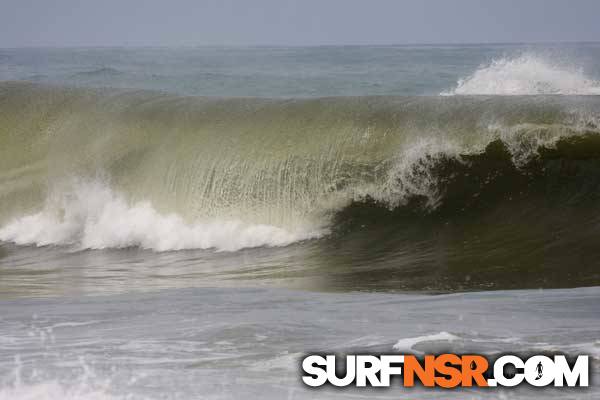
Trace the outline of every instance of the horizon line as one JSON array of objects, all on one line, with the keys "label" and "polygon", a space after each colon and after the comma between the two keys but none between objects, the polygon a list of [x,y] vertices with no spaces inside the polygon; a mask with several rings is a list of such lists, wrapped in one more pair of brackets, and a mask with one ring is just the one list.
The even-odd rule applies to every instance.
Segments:
[{"label": "horizon line", "polygon": [[0,46],[1,49],[99,49],[120,48],[124,49],[145,48],[312,48],[335,47],[437,47],[464,46],[480,46],[484,45],[489,46],[524,45],[565,45],[588,44],[600,44],[600,40],[586,40],[582,41],[524,41],[504,42],[500,41],[480,42],[444,42],[400,43],[389,43],[353,44],[349,43],[343,44],[155,44],[141,44],[137,45],[127,44],[85,45],[33,45],[11,46]]}]

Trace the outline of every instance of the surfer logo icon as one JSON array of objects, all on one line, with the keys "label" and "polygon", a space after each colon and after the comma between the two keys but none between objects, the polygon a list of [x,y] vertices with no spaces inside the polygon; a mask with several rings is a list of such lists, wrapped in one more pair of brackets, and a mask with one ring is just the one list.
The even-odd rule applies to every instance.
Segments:
[{"label": "surfer logo icon", "polygon": [[541,361],[537,364],[536,368],[537,374],[537,378],[536,376],[535,380],[539,380],[543,375],[543,366],[541,362]]}]

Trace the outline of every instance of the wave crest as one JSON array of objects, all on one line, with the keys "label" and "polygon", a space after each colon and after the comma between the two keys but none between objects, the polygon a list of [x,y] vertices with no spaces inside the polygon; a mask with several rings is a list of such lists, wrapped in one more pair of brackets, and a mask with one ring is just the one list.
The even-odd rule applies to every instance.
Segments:
[{"label": "wave crest", "polygon": [[471,75],[458,81],[456,88],[440,94],[444,95],[535,95],[550,94],[573,95],[600,95],[600,81],[587,77],[581,69],[564,66],[534,55],[526,54],[513,58],[503,58],[492,61],[490,64],[482,66]]},{"label": "wave crest", "polygon": [[150,202],[145,201],[132,204],[126,201],[124,197],[110,189],[108,185],[100,181],[85,181],[74,179],[68,188],[55,189],[48,198],[42,211],[16,219],[0,229],[0,240],[12,242],[23,245],[34,244],[39,246],[50,245],[73,245],[79,248],[90,249],[138,247],[159,251],[191,249],[214,249],[222,251],[234,251],[242,248],[283,246],[301,240],[319,236],[320,231],[307,231],[289,232],[281,228],[264,224],[246,224],[236,220],[219,220],[190,224],[174,213],[165,215],[156,211]]}]

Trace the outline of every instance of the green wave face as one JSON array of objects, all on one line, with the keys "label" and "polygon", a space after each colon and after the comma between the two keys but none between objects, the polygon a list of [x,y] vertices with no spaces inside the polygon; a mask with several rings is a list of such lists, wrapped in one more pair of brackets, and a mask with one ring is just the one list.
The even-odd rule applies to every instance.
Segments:
[{"label": "green wave face", "polygon": [[[596,97],[567,98],[557,97],[395,97],[332,98],[303,100],[226,99],[178,97],[155,93],[76,90],[17,83],[5,83],[0,86],[1,196],[34,205],[33,193],[43,191],[66,176],[95,177],[102,174],[131,200],[148,200],[161,210],[180,213],[187,219],[228,216],[281,225],[295,224],[320,211],[368,195],[394,206],[413,194],[435,195],[437,188],[425,186],[434,182],[410,178],[415,168],[440,155],[448,157],[481,152],[492,140],[503,139],[517,163],[525,162],[537,153],[537,146],[551,146],[557,139],[586,133],[595,134],[600,102]],[[12,216],[11,204],[3,204],[3,218]]]},{"label": "green wave face", "polygon": [[[598,197],[600,190],[600,98],[593,96],[510,96],[363,97],[286,100],[279,99],[178,97],[154,92],[74,89],[9,82],[0,84],[0,212],[0,239],[25,244],[83,244],[92,248],[138,246],[162,250],[200,247],[234,250],[244,247],[285,245],[301,239],[320,237],[311,258],[346,267],[340,274],[366,282],[380,270],[391,282],[402,280],[404,286],[439,289],[445,286],[421,271],[444,267],[456,287],[457,278],[467,286],[485,285],[492,275],[477,275],[500,264],[505,287],[528,277],[521,268],[532,271],[530,282],[537,282],[544,264],[556,275],[548,278],[558,283],[566,274],[557,272],[569,265],[568,249],[575,253],[577,268],[569,277],[578,282],[597,283]],[[57,240],[22,231],[28,220],[61,225]],[[163,218],[143,229],[154,231],[156,238],[147,242],[135,226],[150,219]],[[220,246],[237,234],[244,238],[233,246]],[[238,225],[225,233],[220,229],[233,221]],[[94,231],[106,219],[101,235]],[[107,237],[132,234],[134,239]],[[172,243],[161,236],[177,238]]]}]

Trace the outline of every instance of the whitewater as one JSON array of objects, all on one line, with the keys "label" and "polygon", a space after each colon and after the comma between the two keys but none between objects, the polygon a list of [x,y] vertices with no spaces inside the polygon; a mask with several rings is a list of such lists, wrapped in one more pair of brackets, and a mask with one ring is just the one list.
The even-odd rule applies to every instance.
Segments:
[{"label": "whitewater", "polygon": [[581,67],[545,59],[541,57],[526,53],[518,57],[510,58],[503,57],[481,66],[468,77],[459,79],[455,88],[441,93],[443,95],[467,95],[472,94],[487,95],[535,95],[546,94],[569,95],[600,95],[600,82],[587,76]]}]

